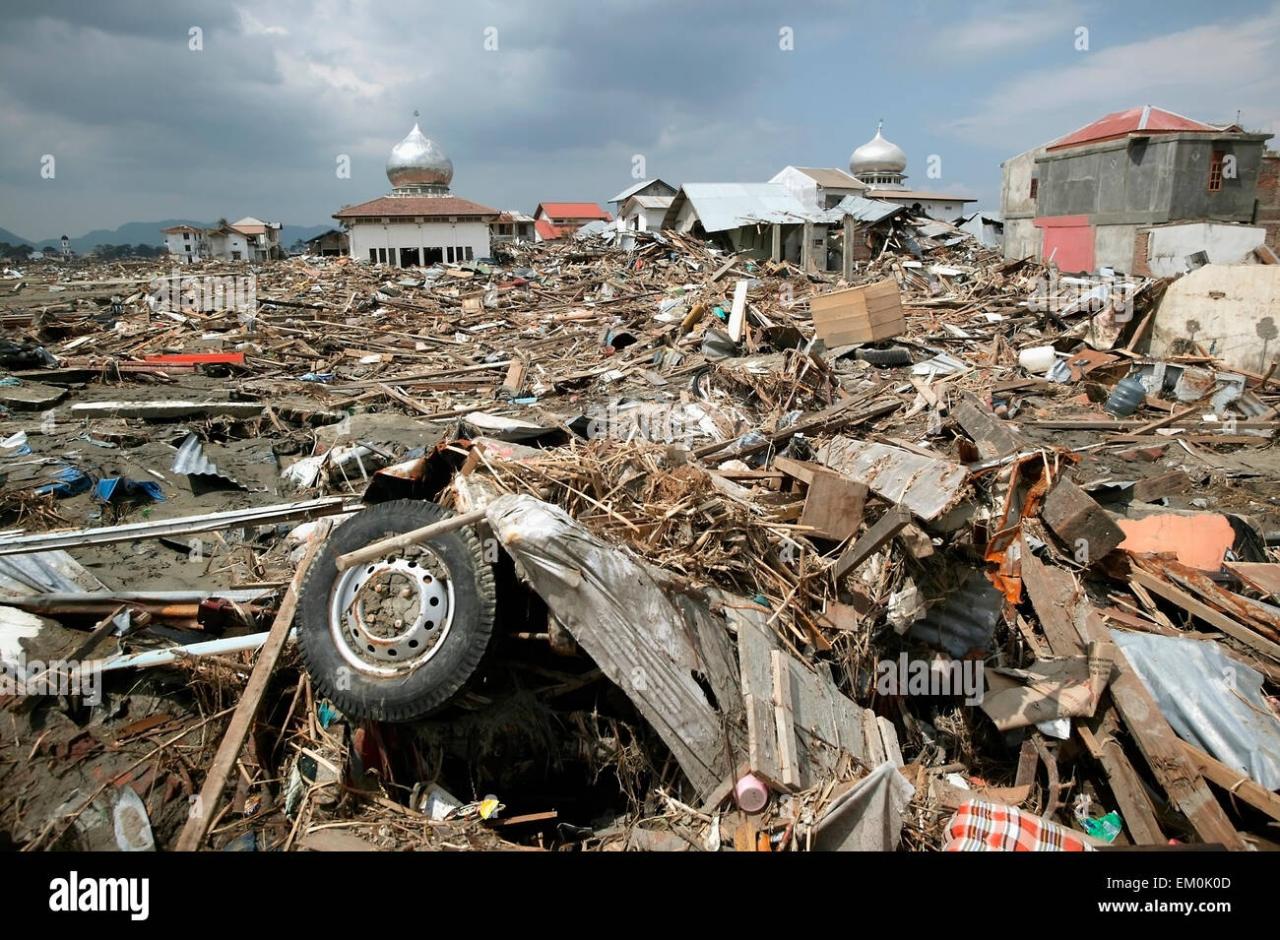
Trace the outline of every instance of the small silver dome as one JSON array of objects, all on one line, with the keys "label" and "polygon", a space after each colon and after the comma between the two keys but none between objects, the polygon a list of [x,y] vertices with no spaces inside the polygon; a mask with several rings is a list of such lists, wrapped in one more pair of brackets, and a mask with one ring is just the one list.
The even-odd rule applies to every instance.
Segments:
[{"label": "small silver dome", "polygon": [[424,135],[416,123],[410,133],[392,149],[386,168],[387,176],[395,189],[414,189],[424,187],[441,187],[447,191],[453,175],[453,163],[438,145]]},{"label": "small silver dome", "polygon": [[854,150],[850,159],[850,171],[856,176],[863,174],[903,174],[907,164],[906,154],[901,148],[885,139],[878,125],[877,131],[873,139]]}]

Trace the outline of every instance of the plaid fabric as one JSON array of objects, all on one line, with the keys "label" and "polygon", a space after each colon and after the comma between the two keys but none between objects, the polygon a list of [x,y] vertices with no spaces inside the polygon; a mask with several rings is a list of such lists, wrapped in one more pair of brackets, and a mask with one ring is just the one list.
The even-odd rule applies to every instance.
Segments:
[{"label": "plaid fabric", "polygon": [[1012,807],[987,802],[969,801],[959,808],[948,823],[947,829],[948,839],[943,851],[1091,851],[1092,847],[1076,833],[1062,826]]}]

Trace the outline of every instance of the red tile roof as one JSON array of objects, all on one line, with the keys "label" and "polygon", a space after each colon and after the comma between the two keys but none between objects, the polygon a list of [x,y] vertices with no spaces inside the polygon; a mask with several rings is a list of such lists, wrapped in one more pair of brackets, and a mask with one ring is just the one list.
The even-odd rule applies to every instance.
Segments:
[{"label": "red tile roof", "polygon": [[534,224],[535,230],[543,240],[554,240],[560,237],[564,234],[560,228],[553,225],[545,219],[537,219]]},{"label": "red tile roof", "polygon": [[497,217],[501,211],[455,196],[406,196],[402,197],[384,196],[363,203],[346,207],[333,214],[333,218],[374,217],[428,217],[451,216],[476,216]]},{"label": "red tile roof", "polygon": [[1231,128],[1218,127],[1188,118],[1159,108],[1145,106],[1111,113],[1053,142],[1045,149],[1052,150],[1124,137],[1131,133],[1193,132],[1220,133]]},{"label": "red tile roof", "polygon": [[612,215],[598,205],[590,202],[545,202],[540,204],[535,212],[535,216],[544,212],[553,219],[600,219],[606,221],[612,221]]}]

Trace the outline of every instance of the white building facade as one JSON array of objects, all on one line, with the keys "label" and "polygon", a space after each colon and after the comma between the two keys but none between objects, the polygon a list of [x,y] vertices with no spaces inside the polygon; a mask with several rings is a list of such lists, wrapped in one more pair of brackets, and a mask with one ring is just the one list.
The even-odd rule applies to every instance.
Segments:
[{"label": "white building facade", "polygon": [[194,226],[180,225],[162,230],[169,256],[185,263],[198,262],[207,257],[208,251],[204,230]]},{"label": "white building facade", "polygon": [[387,174],[393,188],[390,194],[357,205],[345,207],[333,215],[347,228],[352,259],[403,267],[444,263],[462,263],[491,256],[491,226],[501,214],[498,210],[449,194],[454,165],[439,146],[423,135],[416,123],[409,135],[393,148],[387,164]]}]

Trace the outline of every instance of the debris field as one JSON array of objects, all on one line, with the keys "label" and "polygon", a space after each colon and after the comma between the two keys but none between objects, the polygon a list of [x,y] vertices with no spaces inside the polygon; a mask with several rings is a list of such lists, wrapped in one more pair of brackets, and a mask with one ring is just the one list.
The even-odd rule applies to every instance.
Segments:
[{"label": "debris field", "polygon": [[638,233],[627,250],[602,236],[506,246],[490,261],[405,269],[308,256],[270,263],[32,262],[0,279],[0,663],[0,844],[21,850],[86,849],[696,851],[932,850],[987,848],[983,814],[994,805],[1034,819],[1046,844],[1075,849],[1177,844],[1252,850],[1280,845],[1280,463],[1275,445],[1280,376],[1231,367],[1204,332],[1150,350],[1169,280],[1067,277],[1031,261],[1009,261],[944,224],[896,218],[877,229],[851,280],[731,253],[688,236]]}]

